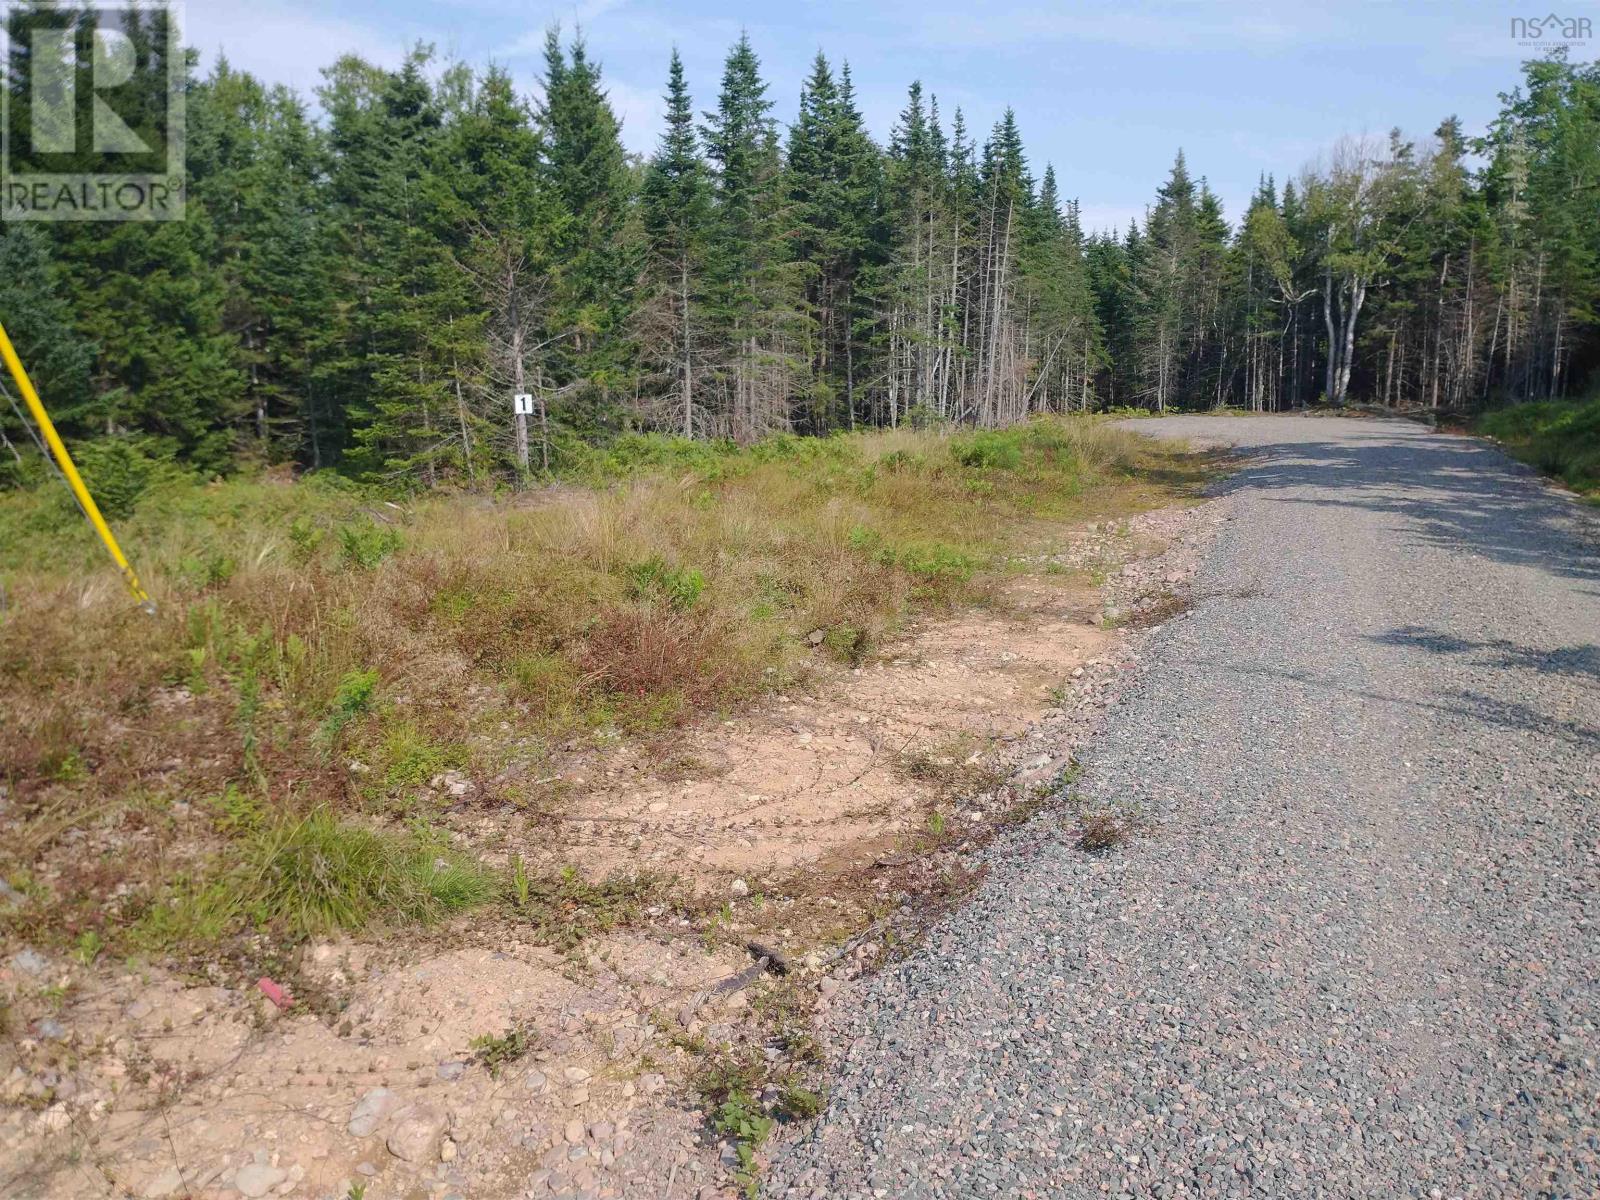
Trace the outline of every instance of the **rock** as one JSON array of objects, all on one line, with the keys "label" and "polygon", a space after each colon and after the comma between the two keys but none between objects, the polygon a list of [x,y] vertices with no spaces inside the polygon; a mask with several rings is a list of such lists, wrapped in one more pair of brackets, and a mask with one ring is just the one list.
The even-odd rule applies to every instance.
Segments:
[{"label": "rock", "polygon": [[440,1144],[439,1155],[440,1161],[448,1163],[454,1160],[457,1155],[457,1148],[456,1143],[452,1140],[447,1138]]},{"label": "rock", "polygon": [[807,636],[808,643],[813,646],[819,646],[824,642],[826,635],[826,631],[822,629],[813,629]]},{"label": "rock", "polygon": [[378,1175],[378,1167],[372,1163],[367,1161],[363,1161],[358,1163],[355,1169],[358,1174],[367,1177],[372,1177]]},{"label": "rock", "polygon": [[580,1119],[574,1118],[566,1122],[563,1132],[564,1140],[570,1144],[575,1145],[583,1141],[585,1134],[584,1124]]},{"label": "rock", "polygon": [[573,1066],[565,1068],[563,1072],[564,1076],[569,1083],[577,1084],[587,1082],[591,1077],[591,1072],[581,1067]]},{"label": "rock", "polygon": [[430,1105],[414,1104],[400,1110],[395,1114],[394,1125],[385,1141],[390,1154],[407,1162],[422,1162],[434,1157],[447,1124],[444,1114]]},{"label": "rock", "polygon": [[46,970],[49,964],[47,958],[28,946],[11,957],[11,964],[13,968],[27,974],[36,975]]},{"label": "rock", "polygon": [[589,1131],[590,1135],[597,1143],[610,1141],[616,1130],[611,1122],[601,1121],[592,1125]]},{"label": "rock", "polygon": [[176,1193],[184,1187],[181,1173],[176,1166],[168,1166],[146,1183],[140,1194],[146,1200],[160,1200]]},{"label": "rock", "polygon": [[288,1171],[266,1164],[251,1162],[240,1168],[234,1176],[233,1187],[250,1200],[264,1196],[288,1178]]},{"label": "rock", "polygon": [[348,1132],[354,1137],[366,1137],[373,1133],[387,1116],[400,1106],[400,1098],[390,1089],[379,1087],[366,1092],[353,1108],[347,1127]]},{"label": "rock", "polygon": [[750,891],[748,883],[742,878],[735,878],[730,886],[730,894],[737,898],[743,898],[749,895]]},{"label": "rock", "polygon": [[34,1035],[42,1040],[57,1041],[65,1041],[68,1035],[65,1027],[57,1019],[46,1017],[35,1021],[32,1027]]},{"label": "rock", "polygon": [[832,976],[824,976],[819,983],[819,991],[823,997],[830,997],[836,993],[841,986],[840,981]]},{"label": "rock", "polygon": [[0,878],[0,902],[9,908],[19,908],[25,905],[26,901],[25,895],[19,891],[2,878]]},{"label": "rock", "polygon": [[536,1095],[542,1094],[548,1090],[548,1082],[544,1073],[538,1070],[531,1070],[526,1078],[526,1086],[529,1091]]},{"label": "rock", "polygon": [[439,1079],[448,1082],[452,1082],[461,1078],[466,1069],[466,1064],[459,1061],[448,1061],[439,1064],[436,1072]]}]

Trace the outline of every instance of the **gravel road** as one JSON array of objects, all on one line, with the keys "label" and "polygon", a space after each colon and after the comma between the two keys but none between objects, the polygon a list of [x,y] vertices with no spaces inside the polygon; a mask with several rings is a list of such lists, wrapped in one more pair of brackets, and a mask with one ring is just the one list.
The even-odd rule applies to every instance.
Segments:
[{"label": "gravel road", "polygon": [[1600,559],[1592,512],[1542,485],[1486,444],[1397,422],[1267,417],[1138,422],[1140,431],[1236,443],[1251,457],[1226,490],[1232,513],[1197,580],[1193,612],[1149,635],[1143,672],[1087,753],[1076,791],[1094,803],[1138,805],[1154,818],[1151,836],[1102,857],[1083,853],[1046,817],[1000,846],[976,899],[934,930],[924,948],[868,985],[825,1117],[779,1153],[764,1194],[809,1197],[1600,1197]]}]

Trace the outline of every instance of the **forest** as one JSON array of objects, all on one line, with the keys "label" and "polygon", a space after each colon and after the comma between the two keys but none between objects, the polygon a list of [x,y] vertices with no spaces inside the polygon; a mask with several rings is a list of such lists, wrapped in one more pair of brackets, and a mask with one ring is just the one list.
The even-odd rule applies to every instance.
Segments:
[{"label": "forest", "polygon": [[[1268,411],[1356,402],[1458,411],[1580,394],[1600,358],[1600,64],[1532,60],[1487,130],[1469,131],[1447,116],[1427,138],[1345,139],[1312,164],[1261,182],[1246,211],[1232,218],[1180,151],[1140,221],[1114,234],[1084,230],[1069,171],[1030,161],[1013,111],[982,132],[917,81],[884,145],[864,125],[848,65],[817,54],[793,112],[781,112],[748,37],[731,48],[715,88],[693,90],[675,51],[665,71],[666,128],[647,159],[626,153],[601,69],[581,40],[550,30],[536,94],[520,95],[505,69],[441,61],[420,46],[394,71],[348,56],[330,66],[314,100],[217,63],[203,76],[189,55],[187,219],[167,223],[7,223],[0,238],[0,311],[65,435],[95,454],[174,461],[208,474],[259,464],[296,464],[401,488],[484,483],[559,470],[584,448],[635,430],[748,444],[765,436],[940,423],[999,428],[1034,414],[1115,409]],[[27,427],[13,407],[0,411],[0,479],[13,485],[42,475]],[[533,395],[534,413],[515,419],[511,397]]]}]

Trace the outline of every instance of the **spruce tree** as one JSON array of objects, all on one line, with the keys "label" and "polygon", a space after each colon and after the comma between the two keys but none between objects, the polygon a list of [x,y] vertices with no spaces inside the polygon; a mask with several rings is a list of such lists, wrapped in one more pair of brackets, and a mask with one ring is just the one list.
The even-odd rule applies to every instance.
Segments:
[{"label": "spruce tree", "polygon": [[628,300],[629,266],[622,237],[629,201],[629,182],[618,122],[601,85],[601,67],[590,60],[581,35],[563,52],[558,28],[552,28],[546,38],[542,102],[537,111],[544,151],[541,179],[562,212],[554,233],[556,255],[561,265],[552,293],[553,364],[560,384],[582,383],[563,413],[576,429],[593,434],[612,421],[613,381],[621,374],[623,350],[619,333]]},{"label": "spruce tree", "polygon": [[[658,373],[673,381],[662,392],[664,412],[660,422],[690,438],[710,424],[703,416],[708,398],[697,395],[697,379],[708,371],[709,348],[705,344],[705,263],[708,250],[711,198],[708,171],[700,153],[691,100],[677,49],[672,50],[667,89],[666,129],[646,171],[641,194],[642,223],[647,241],[647,253],[641,290],[639,345]],[[695,416],[699,404],[703,417]]]}]

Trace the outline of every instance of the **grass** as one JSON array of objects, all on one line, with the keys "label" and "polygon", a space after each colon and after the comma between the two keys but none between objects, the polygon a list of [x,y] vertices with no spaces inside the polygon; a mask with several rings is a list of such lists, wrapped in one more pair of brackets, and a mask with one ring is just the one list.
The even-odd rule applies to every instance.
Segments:
[{"label": "grass", "polygon": [[[430,920],[514,893],[512,908],[560,945],[635,911],[641,884],[540,876],[507,886],[437,830],[450,807],[477,804],[507,763],[538,765],[571,747],[650,735],[793,684],[820,661],[862,662],[912,614],[986,601],[1012,555],[1039,544],[1059,522],[1118,515],[1167,500],[1201,478],[1202,468],[1178,452],[1089,420],[1044,420],[1000,433],[900,431],[819,440],[781,437],[747,448],[636,436],[578,456],[574,479],[532,493],[385,499],[320,473],[297,481],[278,471],[207,483],[168,469],[119,474],[117,531],[159,607],[153,618],[135,610],[89,534],[53,484],[0,494],[0,726],[0,783],[8,791],[0,875],[30,874],[42,901],[3,918],[38,940],[70,943],[92,930],[108,951],[192,944],[266,926],[297,936],[380,921]],[[474,784],[463,798],[434,785],[448,771]],[[547,804],[508,782],[492,800]]]},{"label": "grass", "polygon": [[1474,423],[1476,431],[1497,439],[1512,455],[1557,478],[1592,501],[1600,504],[1600,395],[1579,401],[1553,401],[1519,404],[1485,413]]},{"label": "grass", "polygon": [[130,932],[133,943],[159,948],[214,941],[229,933],[246,929],[277,929],[299,938],[361,927],[373,920],[428,922],[482,903],[494,893],[494,883],[486,871],[426,829],[380,830],[337,818],[324,807],[302,817],[244,820],[245,831],[233,844],[242,861],[201,880],[180,880],[144,912]]}]

